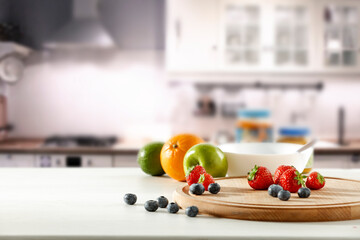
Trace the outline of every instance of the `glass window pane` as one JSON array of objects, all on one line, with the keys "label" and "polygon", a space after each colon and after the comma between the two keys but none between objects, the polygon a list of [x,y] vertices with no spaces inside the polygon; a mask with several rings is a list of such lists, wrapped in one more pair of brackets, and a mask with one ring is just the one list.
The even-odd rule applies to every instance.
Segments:
[{"label": "glass window pane", "polygon": [[358,34],[359,30],[357,26],[351,25],[349,26],[344,26],[343,31],[343,45],[345,49],[352,49],[356,48],[358,40]]},{"label": "glass window pane", "polygon": [[342,47],[341,38],[341,27],[339,26],[333,25],[335,26],[328,26],[326,30],[325,37],[325,46],[328,50],[335,51],[340,51]]},{"label": "glass window pane", "polygon": [[276,45],[281,48],[283,48],[290,47],[291,43],[291,28],[288,26],[279,26],[277,27],[276,36]]},{"label": "glass window pane", "polygon": [[336,66],[340,65],[340,54],[338,53],[326,53],[326,64],[330,66]]},{"label": "glass window pane", "polygon": [[226,53],[226,62],[230,64],[232,64],[241,63],[243,58],[242,53],[243,52],[239,51],[228,50]]},{"label": "glass window pane", "polygon": [[307,57],[307,52],[305,51],[298,51],[296,52],[295,52],[294,56],[294,60],[297,66],[298,65],[307,65],[308,60]]},{"label": "glass window pane", "polygon": [[307,12],[305,8],[306,7],[301,6],[297,6],[296,8],[295,6],[294,12],[295,16],[295,20],[298,24],[299,23],[303,24],[307,22]]},{"label": "glass window pane", "polygon": [[227,47],[239,47],[242,45],[242,41],[241,30],[239,26],[227,26],[226,37],[226,41]]},{"label": "glass window pane", "polygon": [[259,43],[259,32],[258,27],[254,26],[249,26],[245,28],[245,35],[244,46],[247,47],[253,47],[258,45]]},{"label": "glass window pane", "polygon": [[295,27],[294,36],[294,48],[299,49],[303,49],[307,47],[307,31],[306,27],[302,26],[297,26],[299,27]]},{"label": "glass window pane", "polygon": [[327,5],[324,12],[324,17],[325,23],[329,24],[332,23],[341,23],[343,18],[343,15],[342,8],[338,6],[332,5]]},{"label": "glass window pane", "polygon": [[255,6],[245,6],[244,9],[244,17],[246,20],[246,22],[250,24],[254,24],[258,22],[259,18],[259,7]]},{"label": "glass window pane", "polygon": [[355,7],[344,7],[343,11],[344,21],[346,23],[355,24],[353,23],[358,23],[358,13],[359,9]]},{"label": "glass window pane", "polygon": [[227,23],[238,23],[242,21],[242,15],[243,15],[241,7],[239,7],[235,5],[229,5],[226,10],[226,15]]},{"label": "glass window pane", "polygon": [[286,64],[290,62],[290,51],[282,50],[278,50],[276,54],[276,63],[277,65],[281,65]]},{"label": "glass window pane", "polygon": [[356,54],[357,56],[356,52],[352,51],[344,51],[343,54],[343,64],[346,66],[355,66],[356,64]]},{"label": "glass window pane", "polygon": [[246,64],[255,64],[259,62],[259,58],[258,53],[257,51],[247,50],[246,52],[245,50],[244,56]]},{"label": "glass window pane", "polygon": [[286,23],[291,24],[291,23],[293,19],[293,8],[288,6],[280,6],[276,8],[276,18],[278,23]]}]

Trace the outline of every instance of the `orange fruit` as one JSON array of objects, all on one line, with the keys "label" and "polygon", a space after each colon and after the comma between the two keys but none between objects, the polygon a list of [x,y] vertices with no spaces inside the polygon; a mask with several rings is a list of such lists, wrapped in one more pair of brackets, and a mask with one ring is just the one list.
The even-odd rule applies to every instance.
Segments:
[{"label": "orange fruit", "polygon": [[172,178],[179,181],[185,181],[185,173],[183,167],[183,160],[186,152],[193,146],[200,143],[204,142],[204,140],[194,135],[190,134],[180,134],[173,137],[166,142],[163,147],[160,154],[160,159],[161,165],[166,174],[167,174]]}]

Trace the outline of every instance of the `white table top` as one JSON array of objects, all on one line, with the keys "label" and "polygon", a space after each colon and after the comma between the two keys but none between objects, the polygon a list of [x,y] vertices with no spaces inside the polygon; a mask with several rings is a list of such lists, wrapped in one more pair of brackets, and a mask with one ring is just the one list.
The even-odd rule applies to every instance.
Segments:
[{"label": "white table top", "polygon": [[[282,223],[247,221],[217,218],[203,215],[193,218],[187,217],[182,209],[178,214],[168,214],[165,209],[160,209],[154,213],[145,211],[143,204],[147,200],[163,195],[170,199],[175,188],[185,183],[180,183],[167,177],[149,177],[136,168],[114,168],[110,169],[0,169],[0,239],[9,239],[10,235],[16,239],[90,239],[116,239],[143,238],[154,239],[174,237],[178,239],[188,238],[192,239],[196,238],[227,239],[235,238],[240,239],[267,239],[360,239],[360,220],[333,222],[305,223]],[[360,169],[346,170],[324,170],[320,170],[325,176],[344,177],[360,179]],[[138,201],[133,207],[123,203],[123,195],[128,192],[137,193]]]}]

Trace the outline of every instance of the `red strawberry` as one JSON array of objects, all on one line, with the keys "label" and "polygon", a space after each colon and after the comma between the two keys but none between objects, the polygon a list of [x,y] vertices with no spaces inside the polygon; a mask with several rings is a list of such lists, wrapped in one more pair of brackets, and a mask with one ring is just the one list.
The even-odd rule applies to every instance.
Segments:
[{"label": "red strawberry", "polygon": [[306,186],[311,189],[316,190],[323,188],[325,184],[325,179],[320,173],[316,172],[312,172],[308,177],[306,182]]},{"label": "red strawberry", "polygon": [[275,184],[279,184],[281,175],[287,170],[292,169],[296,169],[292,166],[284,165],[282,165],[278,167],[275,172],[274,177],[274,182]]},{"label": "red strawberry", "polygon": [[254,189],[258,190],[267,189],[270,185],[274,183],[273,180],[271,173],[266,167],[259,166],[255,165],[253,169],[248,173],[248,184]]},{"label": "red strawberry", "polygon": [[285,171],[280,178],[280,183],[279,181],[280,186],[282,186],[284,190],[287,190],[293,193],[297,192],[303,185],[304,187],[304,180],[302,179],[306,178],[294,168],[293,168]]},{"label": "red strawberry", "polygon": [[198,181],[200,177],[200,175],[206,173],[205,169],[201,166],[199,165],[195,165],[197,166],[192,167],[189,172],[187,176],[186,175],[186,180],[189,186],[190,186],[195,183],[198,183]]},{"label": "red strawberry", "polygon": [[216,183],[215,182],[213,178],[210,174],[206,173],[202,174],[201,173],[198,183],[204,184],[202,185],[204,186],[206,191],[208,190],[208,186],[212,183]]}]

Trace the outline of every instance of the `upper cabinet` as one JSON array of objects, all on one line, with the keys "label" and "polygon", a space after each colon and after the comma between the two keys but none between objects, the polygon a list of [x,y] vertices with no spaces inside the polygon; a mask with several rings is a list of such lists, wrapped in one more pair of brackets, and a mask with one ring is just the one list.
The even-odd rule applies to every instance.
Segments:
[{"label": "upper cabinet", "polygon": [[223,1],[221,4],[220,12],[221,24],[220,38],[221,50],[221,62],[224,67],[233,67],[237,68],[246,67],[256,67],[262,65],[265,57],[262,53],[262,45],[264,41],[262,31],[266,30],[262,26],[262,22],[264,12],[261,6],[253,2]]},{"label": "upper cabinet", "polygon": [[326,71],[345,72],[359,71],[359,13],[360,1],[336,0],[332,1],[312,0],[195,0],[185,0],[179,1],[169,0],[167,7],[167,68],[169,72],[284,72],[321,73]]},{"label": "upper cabinet", "polygon": [[167,27],[166,42],[167,64],[168,69],[172,71],[186,71],[209,70],[217,66],[218,56],[218,38],[219,34],[218,30],[219,26],[219,2],[216,0],[169,0],[167,3]]},{"label": "upper cabinet", "polygon": [[359,1],[354,0],[350,1],[344,0],[339,1],[322,1],[319,6],[319,14],[321,26],[320,27],[322,36],[320,36],[322,53],[321,63],[324,69],[335,71],[359,71],[360,69],[359,49],[360,37],[360,23],[359,25],[360,7]]},{"label": "upper cabinet", "polygon": [[300,1],[250,1],[226,0],[222,2],[220,10],[221,26],[221,45],[222,65],[220,68],[231,70],[247,70],[282,71],[312,69],[313,64],[312,51],[311,47],[315,45],[315,39],[311,33],[314,27],[310,24],[313,13],[312,2],[304,0]]}]

